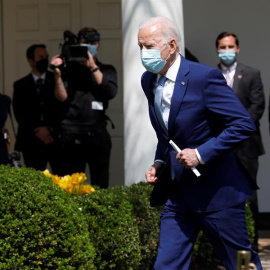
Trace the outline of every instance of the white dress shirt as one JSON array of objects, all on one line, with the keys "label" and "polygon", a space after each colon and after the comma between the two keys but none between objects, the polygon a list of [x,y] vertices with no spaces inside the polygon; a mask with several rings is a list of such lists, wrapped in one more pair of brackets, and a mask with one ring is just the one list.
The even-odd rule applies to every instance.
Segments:
[{"label": "white dress shirt", "polygon": [[[162,97],[161,108],[163,118],[165,125],[168,130],[168,122],[170,110],[171,102],[172,97],[175,85],[176,79],[180,66],[181,62],[181,58],[179,54],[172,66],[168,69],[167,73],[164,75],[167,79],[164,84]],[[196,148],[195,152],[201,164],[204,164],[204,162]],[[157,82],[159,81],[160,75],[158,75],[157,78]],[[160,160],[155,160],[160,162],[165,163],[164,162]]]},{"label": "white dress shirt", "polygon": [[[172,66],[168,69],[167,73],[164,75],[167,79],[164,84],[162,97],[161,108],[163,118],[165,125],[168,130],[168,122],[170,110],[171,100],[173,93],[176,79],[177,75],[180,65],[181,59],[179,54]],[[159,74],[157,77],[157,81],[159,80],[160,76]]]},{"label": "white dress shirt", "polygon": [[34,79],[34,80],[36,84],[38,79],[42,79],[43,80],[43,84],[44,83],[46,76],[46,72],[43,72],[45,73],[41,73],[43,74],[39,77],[33,73],[32,74],[32,75]]},{"label": "white dress shirt", "polygon": [[222,73],[225,79],[226,79],[226,72],[229,68],[229,76],[233,86],[235,71],[236,73],[237,62],[235,62],[232,66],[228,67],[224,66],[221,62],[220,66],[221,66]]}]

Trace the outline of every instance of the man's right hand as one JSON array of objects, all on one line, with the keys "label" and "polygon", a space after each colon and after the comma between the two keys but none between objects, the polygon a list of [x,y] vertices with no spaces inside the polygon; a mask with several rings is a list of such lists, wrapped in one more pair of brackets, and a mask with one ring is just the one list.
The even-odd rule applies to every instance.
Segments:
[{"label": "man's right hand", "polygon": [[60,78],[61,76],[61,72],[59,68],[63,63],[63,59],[59,57],[61,56],[60,55],[56,55],[54,56],[53,56],[50,64],[56,68],[52,69],[54,70],[54,72],[56,79]]},{"label": "man's right hand", "polygon": [[51,63],[54,67],[53,72],[54,70],[55,82],[55,96],[58,100],[62,102],[66,100],[68,96],[63,82],[61,76],[61,70],[58,68],[64,63],[62,58],[60,58],[60,55],[56,55],[52,57]]},{"label": "man's right hand", "polygon": [[153,184],[155,183],[157,179],[156,174],[156,170],[153,166],[149,166],[151,167],[146,171],[145,176],[146,180],[149,184]]},{"label": "man's right hand", "polygon": [[160,170],[161,170],[164,165],[162,162],[156,161],[155,162],[147,171],[146,170],[145,177],[146,179],[149,184],[154,184],[158,178],[157,175]]},{"label": "man's right hand", "polygon": [[49,144],[54,142],[54,140],[50,133],[49,129],[47,128],[49,127],[43,126],[42,127],[38,127],[34,129],[35,136],[45,144]]}]

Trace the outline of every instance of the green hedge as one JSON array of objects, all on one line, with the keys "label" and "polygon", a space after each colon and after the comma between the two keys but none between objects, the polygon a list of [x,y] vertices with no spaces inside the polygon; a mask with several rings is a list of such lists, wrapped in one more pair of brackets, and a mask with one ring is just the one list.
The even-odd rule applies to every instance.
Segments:
[{"label": "green hedge", "polygon": [[153,269],[153,265],[157,254],[157,250],[159,231],[159,219],[161,208],[155,208],[151,207],[149,203],[150,197],[152,190],[152,186],[146,183],[141,182],[141,183],[131,185],[130,187],[126,186],[122,186],[116,187],[112,189],[113,192],[119,194],[119,196],[123,196],[125,200],[129,201],[133,206],[132,212],[134,217],[134,220],[137,225],[139,230],[140,240],[140,250],[142,258],[140,262],[140,267],[137,269]]},{"label": "green hedge", "polygon": [[20,168],[11,168],[0,165],[0,269],[95,269],[93,262],[95,257],[94,247],[91,243],[86,219],[82,213],[78,210],[78,206],[69,194],[55,186],[50,178],[45,177],[43,174],[32,169]]},{"label": "green hedge", "polygon": [[87,220],[89,227],[89,233],[91,241],[95,247],[97,255],[95,259],[95,264],[98,270],[108,269],[127,270],[138,269],[141,258],[139,242],[139,233],[138,228],[134,222],[134,218],[132,212],[133,207],[121,194],[115,193],[110,189],[103,189],[84,196],[74,196]]},{"label": "green hedge", "polygon": [[[129,186],[120,186],[105,190],[98,190],[88,195],[80,196],[68,194],[54,185],[51,179],[32,169],[24,168],[15,168],[0,166],[0,269],[90,269],[107,270],[111,269],[122,270],[148,270],[152,269],[156,257],[159,231],[159,217],[161,208],[150,208],[149,201],[152,187],[145,183],[140,183]],[[201,232],[195,244],[192,262],[193,266],[200,265],[200,269],[209,269],[216,263],[213,250]],[[254,238],[254,231],[252,214],[247,204],[247,221],[250,240]]]}]

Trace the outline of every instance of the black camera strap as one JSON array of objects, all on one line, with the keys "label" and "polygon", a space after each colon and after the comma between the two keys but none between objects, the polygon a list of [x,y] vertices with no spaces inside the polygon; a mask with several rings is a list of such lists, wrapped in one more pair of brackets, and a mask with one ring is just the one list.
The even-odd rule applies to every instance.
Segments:
[{"label": "black camera strap", "polygon": [[115,126],[112,120],[105,114],[105,119],[111,123],[112,130],[113,129],[115,129]]}]

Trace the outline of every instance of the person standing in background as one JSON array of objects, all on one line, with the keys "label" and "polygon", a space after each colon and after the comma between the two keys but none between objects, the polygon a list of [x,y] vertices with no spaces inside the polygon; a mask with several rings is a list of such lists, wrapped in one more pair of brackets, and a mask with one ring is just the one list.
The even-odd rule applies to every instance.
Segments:
[{"label": "person standing in background", "polygon": [[54,74],[48,71],[48,53],[44,44],[35,44],[28,47],[26,54],[28,62],[31,68],[31,73],[21,79],[14,82],[13,103],[13,109],[16,120],[18,124],[18,129],[15,146],[15,150],[22,152],[24,161],[26,167],[32,167],[38,170],[44,171],[49,163],[53,173],[58,174],[57,146],[57,132],[60,117],[59,104],[60,104],[54,95]]},{"label": "person standing in background", "polygon": [[[250,177],[257,183],[257,175],[259,164],[259,157],[265,153],[260,130],[260,120],[264,112],[265,106],[265,98],[263,85],[261,79],[260,71],[251,67],[242,64],[237,61],[237,55],[239,54],[240,50],[238,37],[234,33],[228,32],[221,32],[216,39],[216,49],[220,62],[218,65],[219,70],[223,73],[228,85],[232,88],[237,96],[249,113],[256,126],[256,133],[252,135],[249,139],[242,143],[235,151],[236,154],[248,175]],[[252,196],[249,198],[251,210],[253,214],[255,231],[255,236],[253,244],[253,248],[258,251],[258,204],[257,191],[254,189]]]},{"label": "person standing in background", "polygon": [[8,164],[9,162],[8,152],[7,145],[7,133],[4,128],[8,115],[10,112],[10,107],[11,99],[7,96],[0,93],[0,165],[3,164]]},{"label": "person standing in background", "polygon": [[[98,60],[97,55],[100,45],[100,34],[95,28],[89,27],[84,27],[78,33],[77,40],[81,47],[86,48],[86,55],[83,57],[75,57],[71,59],[58,55],[54,56],[51,61],[51,65],[54,69],[55,77],[55,96],[65,107],[65,111],[64,116],[61,122],[61,129],[59,139],[61,147],[63,166],[62,175],[80,172],[84,172],[88,163],[90,174],[90,180],[92,185],[96,185],[102,188],[108,188],[109,184],[109,168],[111,148],[111,137],[107,130],[107,122],[110,120],[106,113],[110,101],[117,93],[117,73],[115,68],[109,64],[103,64]],[[71,48],[67,46],[68,56],[71,52]]]}]

